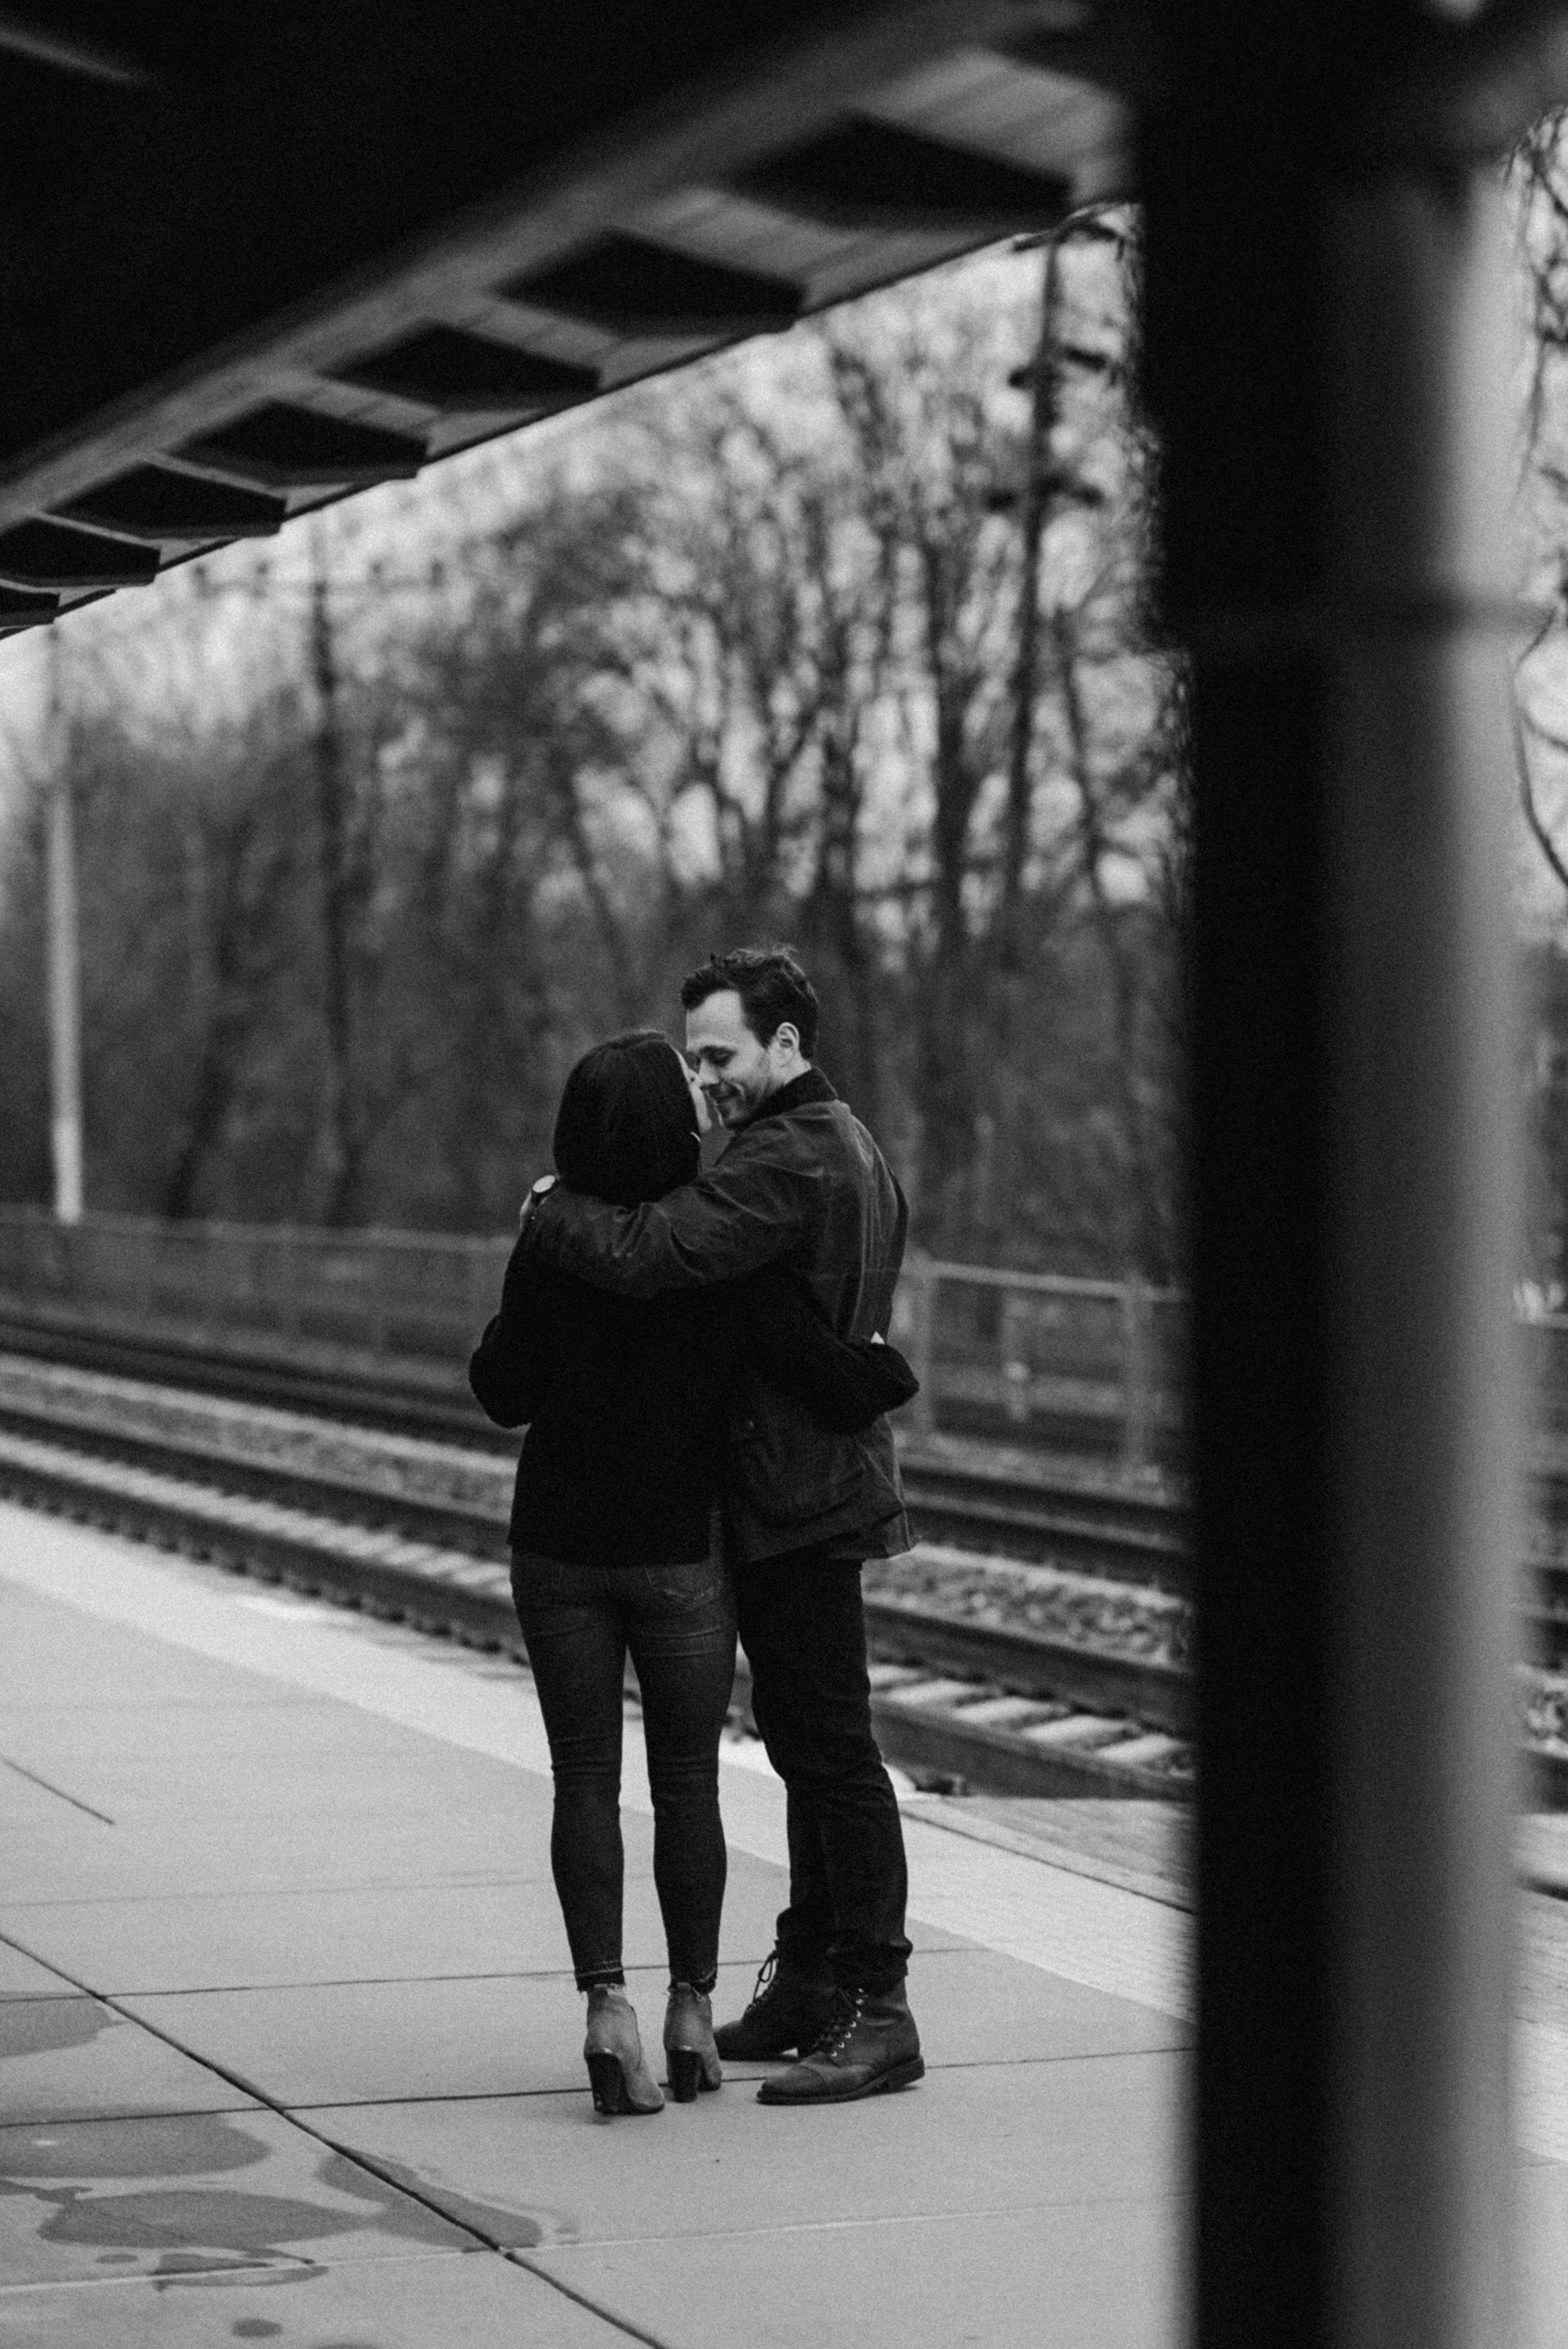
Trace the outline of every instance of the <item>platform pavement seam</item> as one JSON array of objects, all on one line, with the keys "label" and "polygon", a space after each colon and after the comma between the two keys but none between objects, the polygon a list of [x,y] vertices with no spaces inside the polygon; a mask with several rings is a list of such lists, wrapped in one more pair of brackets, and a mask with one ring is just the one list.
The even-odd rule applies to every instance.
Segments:
[{"label": "platform pavement seam", "polygon": [[0,1753],[0,1765],[35,1786],[66,1802],[76,1809],[111,1827],[117,1824],[114,1819],[7,1756]]},{"label": "platform pavement seam", "polygon": [[678,2349],[678,2345],[665,2336],[654,2334],[622,2315],[614,2312],[591,2296],[566,2284],[548,2267],[515,2248],[501,2251],[503,2256],[559,2293],[633,2340],[644,2344],[644,2349]]},{"label": "platform pavement seam", "polygon": [[[83,1995],[95,1998],[100,1995],[86,1988],[51,1962],[39,1956],[6,1932],[0,1931],[0,1946],[11,1949],[55,1977],[63,1987],[60,1995]],[[55,1994],[45,1993],[40,1995],[50,1996]]]},{"label": "platform pavement seam", "polygon": [[557,2278],[467,2218],[459,2217],[432,2196],[421,2192],[356,2147],[339,2142],[300,2115],[310,2108],[290,2108],[235,2070],[185,2045],[170,2031],[135,2012],[113,1994],[103,1992],[33,1953],[12,1935],[0,1931],[0,1943],[46,1968],[78,1994],[94,1999],[124,2021],[144,2031],[339,2158],[345,2160],[503,2259],[523,2267],[554,2290],[646,2349],[677,2349],[675,2344],[641,2328]]}]

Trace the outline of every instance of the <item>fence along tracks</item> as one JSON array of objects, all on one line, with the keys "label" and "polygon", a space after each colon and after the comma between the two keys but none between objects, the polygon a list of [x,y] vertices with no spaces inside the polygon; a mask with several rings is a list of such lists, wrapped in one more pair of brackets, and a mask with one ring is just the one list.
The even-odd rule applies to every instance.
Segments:
[{"label": "fence along tracks", "polygon": [[[272,1407],[144,1385],[13,1358],[0,1358],[0,1492],[483,1644],[522,1653],[507,1586],[506,1530],[511,1464],[506,1458],[288,1415]],[[1191,1789],[1184,1603],[1173,1593],[1140,1585],[1103,1508],[1099,1551],[1118,1571],[1099,1575],[923,1539],[913,1559],[866,1572],[878,1731],[891,1758],[917,1774],[959,1778],[993,1791],[1182,1796]],[[985,1499],[972,1464],[957,1458],[930,1464],[932,1521],[946,1534],[964,1529],[963,1498]],[[1063,1495],[1063,1542],[1089,1542],[1094,1506],[1072,1486]],[[1036,1485],[1035,1551],[1048,1555],[1049,1486]],[[1008,1486],[1006,1507],[1022,1515],[1028,1479]],[[917,1517],[927,1464],[911,1463]],[[1127,1531],[1144,1542],[1150,1529],[1138,1514]]]}]

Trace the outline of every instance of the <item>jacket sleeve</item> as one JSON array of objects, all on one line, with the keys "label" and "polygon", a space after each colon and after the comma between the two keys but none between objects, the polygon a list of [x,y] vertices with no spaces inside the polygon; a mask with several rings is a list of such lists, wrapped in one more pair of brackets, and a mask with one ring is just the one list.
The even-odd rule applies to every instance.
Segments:
[{"label": "jacket sleeve", "polygon": [[735,1141],[708,1174],[657,1200],[628,1210],[557,1186],[532,1208],[518,1244],[526,1255],[576,1275],[605,1290],[640,1298],[704,1287],[755,1271],[790,1252],[805,1236],[823,1174],[773,1137],[747,1135]]},{"label": "jacket sleeve", "polygon": [[543,1403],[552,1362],[553,1345],[546,1286],[539,1264],[528,1259],[520,1239],[507,1264],[499,1312],[489,1321],[470,1360],[468,1375],[471,1388],[487,1416],[498,1425],[511,1429],[533,1419]]},{"label": "jacket sleeve", "polygon": [[840,1340],[797,1283],[780,1268],[771,1268],[752,1277],[728,1285],[715,1296],[727,1323],[729,1356],[739,1366],[803,1404],[831,1431],[854,1433],[912,1398],[919,1384],[899,1350],[873,1340]]}]

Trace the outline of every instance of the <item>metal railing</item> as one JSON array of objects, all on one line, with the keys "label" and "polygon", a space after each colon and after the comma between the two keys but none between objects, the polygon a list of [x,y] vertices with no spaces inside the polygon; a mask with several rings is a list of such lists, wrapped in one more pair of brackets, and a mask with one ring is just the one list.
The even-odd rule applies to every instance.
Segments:
[{"label": "metal railing", "polygon": [[1180,1455],[1184,1436],[1186,1308],[1184,1294],[1143,1284],[1005,1271],[934,1259],[911,1252],[901,1276],[890,1336],[907,1353],[922,1385],[906,1423],[915,1433],[984,1420],[987,1433],[1012,1430],[1026,1440],[1057,1439],[1067,1448],[1114,1453],[1124,1474],[1139,1476]]},{"label": "metal railing", "polygon": [[447,1360],[468,1346],[495,1305],[511,1243],[509,1239],[209,1223],[172,1223],[131,1216],[96,1215],[67,1227],[33,1209],[0,1206],[0,1296],[19,1305],[181,1326],[209,1337],[238,1329],[415,1358]]},{"label": "metal railing", "polygon": [[[496,1303],[512,1239],[185,1222],[101,1214],[64,1226],[39,1208],[0,1206],[0,1309],[150,1332],[178,1330],[200,1341],[229,1345],[245,1333],[425,1364],[461,1362]],[[899,1283],[891,1335],[914,1362],[923,1390],[903,1422],[910,1433],[970,1432],[1106,1456],[1133,1476],[1181,1457],[1184,1424],[1185,1298],[1173,1289],[952,1264],[911,1252]]]}]

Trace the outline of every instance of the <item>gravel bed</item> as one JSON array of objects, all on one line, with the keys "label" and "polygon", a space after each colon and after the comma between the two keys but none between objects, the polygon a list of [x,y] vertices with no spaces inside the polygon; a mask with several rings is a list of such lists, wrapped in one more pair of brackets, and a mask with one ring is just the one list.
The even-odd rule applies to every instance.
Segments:
[{"label": "gravel bed", "polygon": [[142,1435],[173,1442],[196,1442],[244,1460],[361,1483],[395,1497],[436,1501],[506,1518],[510,1508],[515,1463],[464,1447],[341,1424],[255,1402],[228,1400],[0,1353],[0,1406],[45,1409],[61,1420],[106,1434]]},{"label": "gravel bed", "polygon": [[[243,1460],[363,1485],[390,1497],[438,1502],[505,1520],[510,1508],[514,1464],[462,1446],[340,1424],[272,1406],[228,1400],[0,1353],[0,1407],[37,1411],[98,1434],[142,1435],[173,1443],[195,1442]],[[936,1543],[924,1543],[907,1556],[867,1564],[864,1587],[1000,1632],[1018,1631],[1096,1652],[1184,1669],[1193,1663],[1193,1612],[1180,1597],[1075,1571],[1014,1561]],[[1513,1691],[1518,1733],[1526,1746],[1568,1756],[1568,1675],[1519,1662],[1514,1668]],[[951,1453],[979,1456],[981,1447],[954,1442]],[[1013,1464],[1004,1458],[995,1464],[1005,1475]]]},{"label": "gravel bed", "polygon": [[[172,1442],[197,1442],[243,1460],[361,1483],[393,1497],[436,1500],[505,1520],[510,1507],[513,1464],[459,1446],[338,1424],[275,1408],[150,1386],[140,1382],[0,1354],[0,1406],[28,1407],[102,1434],[144,1435]],[[1001,1559],[939,1544],[924,1544],[909,1556],[868,1564],[865,1588],[916,1599],[938,1612],[1001,1631],[1016,1629],[1129,1658],[1184,1664],[1190,1652],[1190,1611],[1182,1599],[1079,1572]]]},{"label": "gravel bed", "polygon": [[[214,1397],[0,1353],[0,1406],[38,1409],[93,1431],[199,1442],[245,1460],[360,1483],[389,1497],[436,1501],[506,1520],[515,1472],[511,1461],[456,1445],[343,1425],[269,1406]],[[901,1558],[867,1564],[865,1589],[917,1600],[938,1612],[999,1631],[1017,1630],[1135,1659],[1190,1668],[1193,1658],[1193,1610],[1181,1598],[1106,1578],[929,1543]],[[1520,1731],[1531,1744],[1568,1747],[1568,1675],[1520,1664],[1515,1684]]]},{"label": "gravel bed", "polygon": [[1172,1595],[1074,1571],[983,1556],[943,1545],[923,1544],[917,1552],[897,1560],[868,1562],[863,1577],[866,1592],[917,1599],[943,1615],[1000,1631],[1029,1631],[1039,1636],[1140,1661],[1189,1669],[1192,1653],[1191,1611],[1186,1602]]}]

